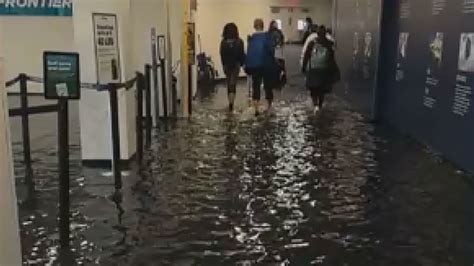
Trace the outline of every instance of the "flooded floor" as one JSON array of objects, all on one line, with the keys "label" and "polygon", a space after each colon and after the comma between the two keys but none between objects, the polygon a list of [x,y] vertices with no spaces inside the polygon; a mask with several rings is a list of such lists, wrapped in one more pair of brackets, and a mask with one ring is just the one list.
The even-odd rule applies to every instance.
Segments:
[{"label": "flooded floor", "polygon": [[[104,171],[80,168],[78,144],[73,146],[72,189],[73,249],[62,265],[369,265],[472,265],[474,250],[474,197],[474,189],[469,177],[413,142],[367,123],[358,113],[351,111],[342,100],[331,96],[326,109],[317,116],[312,115],[304,90],[291,86],[280,97],[273,115],[253,116],[244,94],[246,87],[242,84],[238,109],[233,115],[225,111],[225,89],[219,88],[216,96],[199,101],[193,120],[183,120],[163,126],[157,133],[142,167],[134,166],[124,179],[123,200],[119,205],[112,201],[113,183]],[[20,205],[24,262],[30,265],[59,264],[58,237],[56,226],[57,188],[55,149],[48,145],[34,151],[37,187],[36,200]],[[15,145],[17,160],[21,157],[19,146]],[[17,163],[17,174],[21,177],[21,163]],[[50,137],[39,141],[54,141],[54,135]]]},{"label": "flooded floor", "polygon": [[[289,85],[279,97],[273,114],[254,117],[248,107],[246,83],[239,85],[239,96],[236,113],[230,115],[226,110],[225,89],[220,85],[216,94],[197,100],[193,119],[164,124],[155,133],[152,149],[148,151],[142,166],[133,165],[125,176],[121,202],[114,202],[111,196],[114,192],[113,181],[106,170],[81,167],[77,117],[72,117],[71,207],[73,246],[70,253],[60,258],[57,228],[57,179],[55,135],[55,115],[32,118],[32,131],[41,126],[41,135],[33,137],[36,194],[29,198],[22,183],[21,145],[15,137],[15,154],[24,265],[263,265],[394,266],[461,266],[474,264],[474,192],[473,179],[415,142],[396,134],[393,130],[372,125],[340,99],[331,96],[323,113],[312,115],[305,90],[301,88],[301,78],[293,76]],[[14,136],[19,136],[17,120],[13,125]]]}]

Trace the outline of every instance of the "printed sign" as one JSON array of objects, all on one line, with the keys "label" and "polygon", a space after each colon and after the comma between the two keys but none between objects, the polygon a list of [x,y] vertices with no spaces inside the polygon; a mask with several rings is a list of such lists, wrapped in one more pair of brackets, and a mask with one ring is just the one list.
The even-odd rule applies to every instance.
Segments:
[{"label": "printed sign", "polygon": [[166,40],[164,35],[159,35],[158,37],[157,35],[158,45],[159,50],[158,51],[159,59],[161,60],[165,60],[166,46]]},{"label": "printed sign", "polygon": [[189,64],[193,65],[195,64],[196,52],[195,37],[196,39],[195,32],[195,24],[193,23],[187,23],[187,44],[188,50]]},{"label": "printed sign", "polygon": [[73,0],[0,0],[0,15],[21,16],[73,16]]},{"label": "printed sign", "polygon": [[80,89],[79,54],[75,53],[49,52],[45,52],[43,57],[44,71],[44,79],[45,99],[80,99]]},{"label": "printed sign", "polygon": [[111,83],[117,83],[121,82],[121,77],[120,56],[118,40],[118,28],[116,15],[112,14],[103,14],[93,13],[94,36],[94,40],[96,55],[96,67],[98,83],[103,85]]}]

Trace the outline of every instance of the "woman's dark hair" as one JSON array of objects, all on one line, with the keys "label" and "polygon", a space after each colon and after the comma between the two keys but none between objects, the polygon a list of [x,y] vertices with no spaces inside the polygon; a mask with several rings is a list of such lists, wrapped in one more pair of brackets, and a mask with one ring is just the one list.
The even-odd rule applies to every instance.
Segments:
[{"label": "woman's dark hair", "polygon": [[278,29],[278,25],[276,20],[272,20],[269,25],[269,29],[267,30],[271,31],[277,29]]},{"label": "woman's dark hair", "polygon": [[326,39],[327,30],[325,26],[323,25],[322,25],[318,27],[317,32],[319,38]]},{"label": "woman's dark hair", "polygon": [[239,37],[239,33],[238,28],[235,23],[229,23],[224,26],[222,37],[225,39],[238,39]]},{"label": "woman's dark hair", "polygon": [[306,17],[306,22],[310,25],[314,24],[313,23],[313,21],[311,17]]}]

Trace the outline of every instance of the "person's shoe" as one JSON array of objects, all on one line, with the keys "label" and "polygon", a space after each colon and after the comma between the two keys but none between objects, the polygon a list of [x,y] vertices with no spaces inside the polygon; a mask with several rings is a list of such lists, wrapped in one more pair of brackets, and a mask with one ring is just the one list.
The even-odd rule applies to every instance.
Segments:
[{"label": "person's shoe", "polygon": [[319,106],[315,106],[317,107],[314,107],[314,111],[313,111],[315,115],[320,111],[320,107]]},{"label": "person's shoe", "polygon": [[260,108],[257,106],[254,107],[255,112],[255,116],[259,116],[260,114]]}]

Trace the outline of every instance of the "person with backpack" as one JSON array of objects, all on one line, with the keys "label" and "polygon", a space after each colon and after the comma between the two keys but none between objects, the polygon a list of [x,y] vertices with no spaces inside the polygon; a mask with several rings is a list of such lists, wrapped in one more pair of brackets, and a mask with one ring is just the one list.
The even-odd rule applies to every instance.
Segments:
[{"label": "person with backpack", "polygon": [[340,72],[335,59],[335,53],[333,48],[333,44],[327,37],[327,33],[325,27],[318,27],[318,34],[317,38],[309,43],[304,56],[302,69],[303,73],[306,73],[306,86],[311,93],[311,97],[314,105],[314,113],[316,113],[323,108],[325,96],[328,92],[330,92],[334,83],[340,80]]},{"label": "person with backpack", "polygon": [[336,42],[334,36],[333,38],[332,30],[323,25],[319,26],[315,24],[311,34],[309,35],[304,44],[301,52],[300,63],[301,67],[303,65],[303,61],[308,45],[318,37],[318,33],[317,32],[319,28],[325,28],[326,30],[326,38],[333,43],[333,47],[335,50],[336,45]]},{"label": "person with backpack", "polygon": [[273,42],[275,49],[275,58],[276,62],[274,72],[274,89],[279,91],[285,86],[287,81],[286,70],[286,66],[284,52],[285,38],[283,33],[278,27],[277,21],[273,20],[270,24],[268,32],[272,36]]},{"label": "person with backpack", "polygon": [[275,62],[275,48],[273,44],[273,38],[269,33],[264,31],[264,23],[262,19],[255,19],[254,24],[255,33],[254,33],[248,37],[248,43],[245,67],[246,73],[252,78],[252,97],[256,115],[259,115],[259,104],[261,97],[261,86],[263,81],[265,93],[265,97],[268,103],[267,111],[272,110],[273,96],[273,85]]},{"label": "person with backpack", "polygon": [[239,76],[240,70],[244,63],[245,59],[244,44],[242,40],[239,36],[238,28],[235,23],[229,23],[225,25],[223,30],[222,39],[220,46],[220,54],[224,72],[226,76],[229,107],[229,111],[232,112],[234,108],[234,104],[236,93],[237,81]]}]

